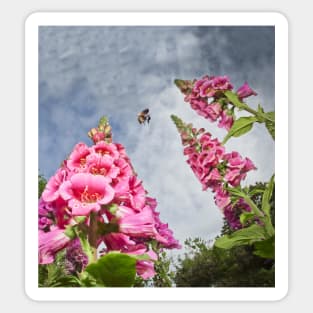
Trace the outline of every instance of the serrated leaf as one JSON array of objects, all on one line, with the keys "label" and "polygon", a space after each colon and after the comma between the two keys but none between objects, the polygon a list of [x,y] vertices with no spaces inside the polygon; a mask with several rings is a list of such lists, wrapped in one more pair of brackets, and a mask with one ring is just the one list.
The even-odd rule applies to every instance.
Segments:
[{"label": "serrated leaf", "polygon": [[254,224],[250,226],[239,230],[232,233],[232,234],[221,237],[216,240],[214,245],[219,248],[225,249],[229,249],[237,246],[248,245],[252,244],[255,242],[266,239],[266,236],[264,228],[256,224]]},{"label": "serrated leaf", "polygon": [[256,255],[264,258],[275,259],[275,238],[273,235],[272,237],[266,240],[260,241],[255,243],[254,246],[255,249],[253,253],[254,254]]},{"label": "serrated leaf", "polygon": [[110,252],[102,257],[95,263],[89,264],[85,270],[95,278],[97,282],[107,287],[129,287],[133,285],[135,281],[136,269],[136,258],[125,254],[114,252]]},{"label": "serrated leaf", "polygon": [[252,128],[254,123],[258,120],[256,117],[252,116],[250,117],[242,117],[236,120],[226,136],[223,141],[223,144],[225,144],[228,139],[232,137],[239,137],[250,131]]},{"label": "serrated leaf", "polygon": [[271,136],[272,136],[273,140],[275,140],[275,112],[269,112],[265,114],[266,119],[265,121],[265,125],[267,129]]}]

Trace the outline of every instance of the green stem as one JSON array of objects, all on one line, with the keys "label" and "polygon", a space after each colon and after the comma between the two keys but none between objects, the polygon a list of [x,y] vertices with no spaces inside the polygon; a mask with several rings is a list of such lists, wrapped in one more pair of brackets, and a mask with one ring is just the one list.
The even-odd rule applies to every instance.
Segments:
[{"label": "green stem", "polygon": [[88,240],[91,247],[93,257],[93,261],[97,261],[97,242],[98,238],[97,230],[98,228],[97,213],[91,212],[90,217],[90,222],[88,232]]},{"label": "green stem", "polygon": [[257,216],[262,218],[263,216],[264,218],[264,215],[262,211],[258,209],[258,208],[255,204],[250,198],[249,196],[245,195],[243,197],[248,205],[250,206],[252,210]]}]

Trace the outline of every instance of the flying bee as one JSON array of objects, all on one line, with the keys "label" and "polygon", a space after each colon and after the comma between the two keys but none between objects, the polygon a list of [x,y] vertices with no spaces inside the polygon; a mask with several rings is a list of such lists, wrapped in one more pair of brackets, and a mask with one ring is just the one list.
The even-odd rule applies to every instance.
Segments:
[{"label": "flying bee", "polygon": [[141,124],[145,124],[143,123],[147,122],[149,123],[151,119],[149,112],[149,109],[148,108],[140,112],[137,116],[138,122]]}]

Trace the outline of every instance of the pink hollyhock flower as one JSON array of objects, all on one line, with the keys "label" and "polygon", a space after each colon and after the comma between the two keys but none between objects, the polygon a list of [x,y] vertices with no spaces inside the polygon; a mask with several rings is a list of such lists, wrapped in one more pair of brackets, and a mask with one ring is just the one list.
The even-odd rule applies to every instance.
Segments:
[{"label": "pink hollyhock flower", "polygon": [[210,172],[202,181],[203,187],[205,187],[206,188],[202,190],[206,190],[209,187],[213,189],[213,191],[217,190],[218,187],[219,189],[222,181],[222,177],[219,172],[217,168],[213,168]]},{"label": "pink hollyhock flower", "polygon": [[103,141],[99,141],[101,142],[96,143],[92,148],[94,152],[104,156],[104,155],[109,156],[114,159],[116,159],[119,157],[119,153],[117,148],[115,144],[111,143],[107,143]]},{"label": "pink hollyhock flower", "polygon": [[154,260],[155,262],[158,258],[157,255],[152,249],[145,253],[148,254],[150,258],[150,260],[145,260],[137,261],[136,266],[136,273],[144,279],[146,279],[154,277],[156,273],[154,267]]},{"label": "pink hollyhock flower", "polygon": [[53,224],[54,212],[53,206],[49,203],[45,202],[42,198],[40,198],[39,203],[38,220],[38,224],[39,230],[45,231],[46,232],[50,230],[50,226]]},{"label": "pink hollyhock flower", "polygon": [[111,250],[118,251],[128,251],[129,247],[132,246],[136,245],[136,243],[133,239],[132,241],[129,236],[121,233],[109,233],[103,237],[103,240],[106,246],[107,251],[113,251]]},{"label": "pink hollyhock flower", "polygon": [[239,98],[239,99],[243,100],[241,99],[248,97],[252,95],[256,96],[258,94],[253,90],[251,89],[247,82],[245,82],[243,86],[242,86],[237,90],[237,94]]},{"label": "pink hollyhock flower", "polygon": [[243,171],[248,172],[248,171],[257,169],[256,167],[250,159],[246,157],[245,159],[245,163],[243,169]]},{"label": "pink hollyhock flower", "polygon": [[227,167],[231,169],[241,169],[244,167],[245,163],[245,161],[238,152],[234,151],[233,152],[225,154],[223,157],[223,160],[227,161]]},{"label": "pink hollyhock flower", "polygon": [[228,115],[227,110],[223,110],[221,114],[221,119],[218,124],[218,127],[223,128],[224,128],[229,131],[231,128],[233,124],[234,120],[232,115]]},{"label": "pink hollyhock flower", "polygon": [[227,222],[231,228],[231,229],[236,230],[241,229],[242,227],[239,217],[240,213],[230,204],[226,206],[223,211],[224,216],[227,221]]},{"label": "pink hollyhock flower", "polygon": [[64,233],[64,229],[61,229],[57,227],[53,227],[49,232],[44,232],[40,230],[39,231],[39,264],[48,264],[53,262],[56,253],[64,248],[70,242],[70,238],[65,235]]},{"label": "pink hollyhock flower", "polygon": [[142,185],[142,181],[138,180],[136,176],[132,176],[129,180],[129,191],[128,198],[132,207],[133,208],[137,210],[141,210],[145,204],[146,191],[145,190]]},{"label": "pink hollyhock flower", "polygon": [[105,155],[103,156],[99,154],[93,153],[87,156],[87,163],[86,163],[88,171],[92,174],[97,175],[102,175],[106,177],[110,181],[114,178],[116,178],[120,171],[118,167],[113,164],[113,160],[112,158]]},{"label": "pink hollyhock flower", "polygon": [[86,157],[90,154],[90,150],[86,144],[82,143],[79,143],[75,145],[75,146],[67,161],[67,166],[70,171],[78,172],[83,171],[86,169]]},{"label": "pink hollyhock flower", "polygon": [[109,185],[108,180],[104,177],[100,175],[93,175],[89,173],[79,173],[73,175],[70,179],[62,184],[60,188],[60,194],[64,200],[68,201],[68,205],[72,210],[72,216],[83,216],[87,215],[92,211],[98,211],[101,209],[101,205],[110,203],[114,196],[114,189]]},{"label": "pink hollyhock flower", "polygon": [[174,249],[175,248],[180,249],[181,247],[178,240],[175,239],[173,235],[173,231],[168,228],[168,224],[167,223],[163,223],[160,221],[159,221],[156,226],[156,228],[161,237],[165,239],[166,241],[167,242],[162,242],[162,247],[170,249]]},{"label": "pink hollyhock flower", "polygon": [[114,160],[114,165],[119,168],[119,172],[117,176],[117,180],[122,180],[127,179],[128,181],[129,177],[133,176],[133,171],[131,165],[124,159],[118,158],[120,159]]},{"label": "pink hollyhock flower", "polygon": [[214,77],[212,80],[212,87],[217,90],[229,90],[233,89],[233,85],[231,84],[229,79],[228,76],[220,76],[218,77]]},{"label": "pink hollyhock flower", "polygon": [[138,237],[147,238],[151,237],[162,243],[166,243],[165,239],[159,235],[155,227],[155,222],[153,213],[151,209],[146,205],[141,212],[133,214],[129,214],[122,217],[118,219],[119,231],[130,236],[134,237]]},{"label": "pink hollyhock flower", "polygon": [[215,202],[218,207],[222,210],[228,205],[231,203],[231,200],[229,195],[227,191],[226,191],[221,188],[218,188],[216,192],[214,199],[215,197]]},{"label": "pink hollyhock flower", "polygon": [[216,102],[217,103],[212,103],[208,105],[204,108],[205,113],[207,114],[207,118],[208,118],[213,122],[217,120],[220,116],[222,111],[222,108],[220,104]]},{"label": "pink hollyhock flower", "polygon": [[228,183],[234,187],[240,185],[241,180],[245,179],[246,175],[246,173],[241,171],[238,169],[233,169],[231,170],[227,170],[225,175],[224,178]]},{"label": "pink hollyhock flower", "polygon": [[58,169],[54,176],[51,177],[46,185],[44,190],[42,194],[42,199],[46,202],[51,202],[55,200],[59,197],[59,188],[62,183],[66,180],[67,174],[66,170],[62,168]]}]

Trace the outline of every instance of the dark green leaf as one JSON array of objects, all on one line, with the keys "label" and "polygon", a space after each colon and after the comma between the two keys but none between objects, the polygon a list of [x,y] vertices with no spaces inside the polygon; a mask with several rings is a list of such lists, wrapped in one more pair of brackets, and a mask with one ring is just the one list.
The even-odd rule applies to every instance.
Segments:
[{"label": "dark green leaf", "polygon": [[260,241],[255,243],[254,245],[255,249],[253,253],[256,255],[264,258],[275,259],[275,238],[273,235],[272,237],[266,240]]},{"label": "dark green leaf", "polygon": [[256,117],[252,116],[250,117],[242,117],[236,120],[226,136],[223,141],[223,144],[225,144],[227,140],[231,137],[239,137],[248,132],[252,129],[254,123],[258,120]]},{"label": "dark green leaf", "polygon": [[129,287],[133,285],[135,281],[136,271],[136,258],[122,253],[111,252],[102,257],[95,263],[93,263],[87,266],[86,271],[90,274],[96,279],[98,283],[108,287]]},{"label": "dark green leaf", "polygon": [[238,230],[229,235],[226,235],[217,239],[215,242],[215,246],[219,248],[228,249],[232,248],[233,247],[244,245],[249,245],[257,241],[264,240],[266,236],[264,228],[256,224],[254,224],[250,226],[249,227]]}]

